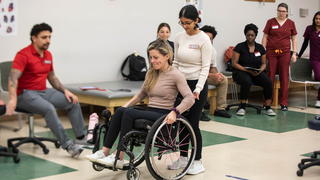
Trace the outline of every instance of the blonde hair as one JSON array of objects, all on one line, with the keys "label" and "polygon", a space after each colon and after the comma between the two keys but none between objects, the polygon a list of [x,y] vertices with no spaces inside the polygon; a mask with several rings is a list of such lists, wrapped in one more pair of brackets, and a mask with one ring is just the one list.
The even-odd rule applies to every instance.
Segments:
[{"label": "blonde hair", "polygon": [[[170,67],[172,65],[173,57],[173,51],[171,47],[167,41],[164,41],[160,39],[156,39],[158,40],[154,41],[149,45],[147,51],[148,53],[148,55],[151,50],[155,50],[159,51],[160,54],[164,56],[169,56],[168,63]],[[145,79],[144,88],[145,91],[150,91],[155,85],[157,81],[159,76],[160,70],[155,70],[153,67],[151,63],[150,62],[150,67],[148,71]]]}]

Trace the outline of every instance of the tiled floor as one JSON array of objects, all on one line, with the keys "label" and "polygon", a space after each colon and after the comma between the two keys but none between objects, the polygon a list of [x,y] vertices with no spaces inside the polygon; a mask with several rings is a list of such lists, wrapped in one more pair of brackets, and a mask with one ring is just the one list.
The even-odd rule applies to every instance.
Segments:
[{"label": "tiled floor", "polygon": [[[182,179],[198,180],[202,179],[229,180],[241,179],[258,180],[320,180],[320,167],[316,167],[306,170],[303,177],[296,177],[297,165],[302,157],[302,155],[316,150],[320,150],[320,132],[313,131],[306,128],[308,120],[313,118],[315,114],[320,114],[320,109],[310,108],[302,110],[291,106],[303,106],[303,92],[295,92],[290,94],[290,112],[285,112],[277,111],[277,116],[273,118],[263,114],[258,115],[253,111],[249,110],[246,116],[241,118],[234,115],[234,110],[231,110],[234,116],[230,119],[219,118],[211,116],[211,122],[201,122],[200,126],[202,130],[204,148],[203,149],[203,163],[206,169],[205,173],[194,176],[186,176]],[[19,148],[22,152],[20,156],[22,161],[18,164],[14,164],[11,158],[6,158],[0,157],[0,179],[35,179],[40,180],[81,179],[106,179],[119,180],[126,179],[126,172],[119,171],[115,172],[108,170],[100,172],[93,170],[92,165],[82,157],[90,153],[90,150],[86,149],[79,159],[71,159],[64,150],[55,148],[53,144],[47,143],[50,150],[49,155],[44,155],[39,147],[29,144],[23,145]],[[28,130],[25,123],[23,129],[18,132],[14,132],[10,130],[0,127],[0,145],[6,145],[6,139],[10,137],[25,136]],[[39,135],[48,136],[48,129],[44,127],[44,119],[37,119],[36,131]],[[153,179],[149,173],[144,163],[139,168],[142,172],[141,179]],[[0,125],[13,126],[17,126],[17,121],[0,121]],[[62,121],[67,129],[71,126],[64,116]]]}]

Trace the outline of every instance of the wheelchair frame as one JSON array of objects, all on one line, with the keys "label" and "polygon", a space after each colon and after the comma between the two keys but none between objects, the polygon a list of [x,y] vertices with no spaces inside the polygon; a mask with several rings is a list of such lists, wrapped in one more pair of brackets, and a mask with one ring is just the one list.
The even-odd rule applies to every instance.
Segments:
[{"label": "wheelchair frame", "polygon": [[[121,170],[127,170],[127,180],[136,180],[140,178],[140,172],[138,168],[137,168],[145,159],[148,170],[155,179],[171,179],[169,180],[181,179],[187,172],[194,160],[197,146],[195,134],[189,122],[182,117],[178,117],[176,122],[172,125],[168,125],[164,122],[165,114],[153,123],[145,119],[139,119],[135,120],[135,124],[138,121],[142,122],[144,127],[143,129],[137,129],[133,128],[133,130],[129,132],[122,138],[121,142],[121,146],[126,150],[123,152],[129,156],[129,163],[125,164],[122,169],[116,167],[117,161],[119,158],[120,151],[117,150],[116,159],[112,167],[106,166],[97,162],[92,162],[93,169],[97,171],[101,171],[104,169],[109,169],[114,171]],[[156,162],[157,160],[161,160],[162,156],[168,156],[168,151],[179,152],[179,142],[180,144],[184,141],[190,143],[191,141],[191,148],[187,151],[191,154],[188,160],[187,166],[183,170],[173,177],[166,177],[167,173],[160,172],[163,168],[157,167]],[[105,123],[97,125],[94,131],[97,131],[93,134],[98,134],[98,137],[94,137],[95,139],[95,145],[93,149],[93,154],[100,149],[100,144],[103,133],[105,133],[103,137],[103,143],[109,127],[108,119],[106,119]],[[166,127],[168,130],[168,126],[172,127],[177,126],[176,130],[171,132],[167,134],[170,136],[175,133],[175,137],[173,141],[172,138],[166,138],[171,139],[171,143],[160,142],[159,137],[161,133],[162,139],[166,139],[163,135],[164,134],[162,128]],[[143,145],[141,144],[145,144],[145,146],[141,152],[136,157],[133,152],[134,147]],[[181,142],[176,141],[182,131],[187,131],[191,134],[190,137],[183,137]],[[163,152],[159,152],[160,147],[164,147],[168,149],[165,150],[162,148]],[[156,161],[154,155],[158,153],[158,155]],[[155,153],[154,149],[158,149]],[[184,127],[181,129],[179,128]]]}]

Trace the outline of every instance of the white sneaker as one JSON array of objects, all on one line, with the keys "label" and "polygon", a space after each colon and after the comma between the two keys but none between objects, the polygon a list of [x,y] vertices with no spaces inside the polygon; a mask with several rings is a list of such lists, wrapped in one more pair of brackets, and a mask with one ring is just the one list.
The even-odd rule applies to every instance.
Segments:
[{"label": "white sneaker", "polygon": [[315,104],[316,109],[317,108],[320,108],[320,100],[317,100]]},{"label": "white sneaker", "polygon": [[105,157],[106,157],[104,153],[103,154],[103,150],[98,150],[100,151],[96,151],[95,153],[85,156],[85,158],[92,162],[97,162],[97,160],[101,159]]},{"label": "white sneaker", "polygon": [[270,108],[266,110],[266,115],[271,116],[276,116],[276,113]]},{"label": "white sneaker", "polygon": [[[115,160],[115,155],[113,154],[110,155],[105,157],[101,159],[98,159],[97,162],[104,165],[109,167],[113,167]],[[123,169],[121,168],[123,168],[124,160],[117,160],[116,167],[117,168]]]},{"label": "white sneaker", "polygon": [[174,162],[170,165],[169,165],[166,167],[170,170],[175,170],[186,167],[188,163],[188,158],[186,157],[180,156],[178,160]]},{"label": "white sneaker", "polygon": [[239,111],[236,112],[236,115],[243,116],[247,113],[246,112],[245,109],[241,108],[237,110]]},{"label": "white sneaker", "polygon": [[188,171],[187,174],[194,175],[204,172],[205,170],[204,166],[203,166],[201,161],[199,160],[194,160],[194,161],[191,165],[191,166]]}]

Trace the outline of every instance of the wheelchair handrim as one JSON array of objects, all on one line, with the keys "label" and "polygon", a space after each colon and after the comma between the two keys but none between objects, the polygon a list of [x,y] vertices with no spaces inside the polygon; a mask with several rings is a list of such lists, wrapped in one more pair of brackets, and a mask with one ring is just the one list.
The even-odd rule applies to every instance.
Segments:
[{"label": "wheelchair handrim", "polygon": [[[173,180],[182,178],[187,172],[190,167],[190,164],[194,161],[196,153],[195,154],[195,150],[197,146],[196,141],[194,141],[196,138],[192,127],[189,123],[189,122],[182,118],[177,118],[177,122],[178,121],[184,122],[182,123],[187,126],[188,129],[192,131],[191,135],[190,140],[193,145],[191,149],[191,155],[192,153],[191,162],[189,159],[189,161],[186,167],[187,167],[187,169],[183,169],[179,175],[174,177],[169,177],[170,180]],[[159,132],[162,128],[164,126],[167,124],[165,121],[163,121],[158,128],[154,134],[154,135],[151,142],[155,142],[158,134]],[[153,168],[156,173],[163,178],[167,176],[168,175],[164,174],[155,166]],[[152,149],[151,152],[152,156],[155,152],[154,151],[155,147],[153,143],[152,143],[151,148]],[[151,158],[152,164],[156,164],[155,159],[153,158]]]}]

